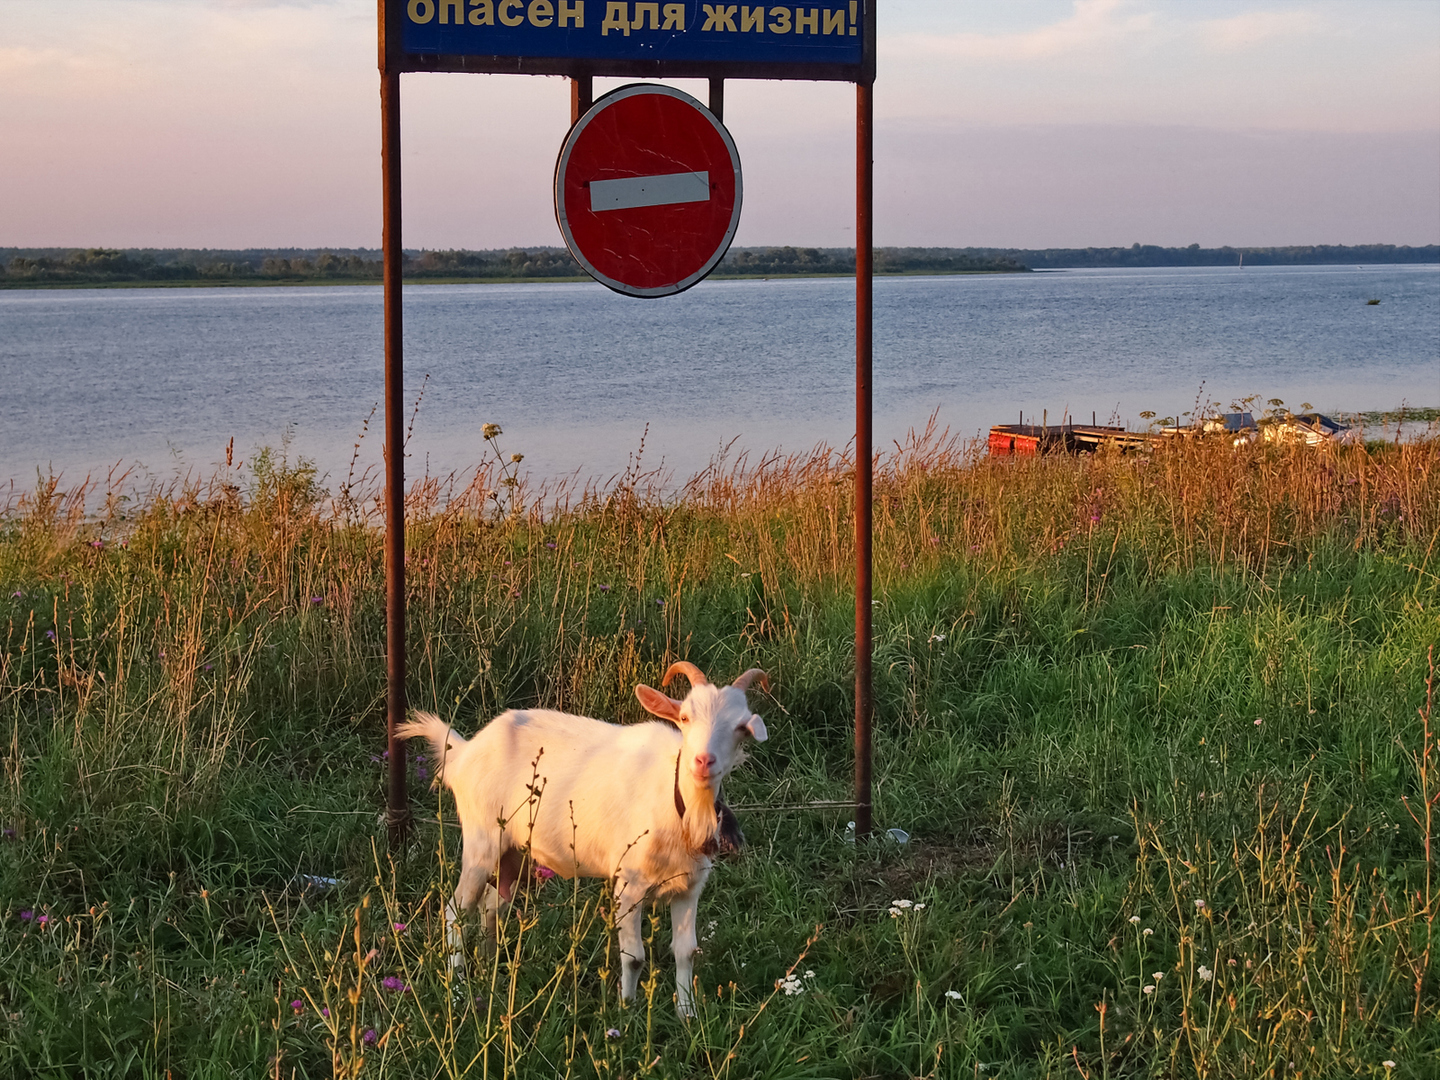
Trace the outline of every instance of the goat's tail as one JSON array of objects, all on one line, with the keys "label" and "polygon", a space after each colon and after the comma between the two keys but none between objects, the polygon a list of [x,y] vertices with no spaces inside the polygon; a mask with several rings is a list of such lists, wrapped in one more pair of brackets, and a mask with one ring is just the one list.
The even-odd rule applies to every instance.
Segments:
[{"label": "goat's tail", "polygon": [[467,744],[467,740],[436,715],[428,712],[417,711],[412,714],[412,719],[400,725],[396,730],[397,737],[404,739],[419,736],[426,738],[433,752],[434,772],[434,785],[438,785],[445,780],[446,765],[449,758],[458,752]]}]

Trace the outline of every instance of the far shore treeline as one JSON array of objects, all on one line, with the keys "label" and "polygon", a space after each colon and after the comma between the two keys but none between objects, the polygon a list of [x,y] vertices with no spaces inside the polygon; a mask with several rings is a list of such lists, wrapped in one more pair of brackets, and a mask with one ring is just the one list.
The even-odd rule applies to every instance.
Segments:
[{"label": "far shore treeline", "polygon": [[[22,288],[40,285],[76,285],[379,282],[382,269],[379,249],[90,249],[0,247],[0,287]],[[1402,246],[1383,244],[1235,248],[1167,247],[1136,244],[1129,247],[1025,250],[1021,249],[888,247],[875,249],[875,269],[878,274],[996,273],[1081,268],[1211,266],[1268,265],[1440,263],[1440,245]],[[577,278],[585,274],[565,248],[541,247],[503,250],[406,250],[403,276],[410,280],[453,281]],[[799,247],[731,248],[715,272],[718,277],[852,274],[855,266],[854,248],[803,248]]]}]

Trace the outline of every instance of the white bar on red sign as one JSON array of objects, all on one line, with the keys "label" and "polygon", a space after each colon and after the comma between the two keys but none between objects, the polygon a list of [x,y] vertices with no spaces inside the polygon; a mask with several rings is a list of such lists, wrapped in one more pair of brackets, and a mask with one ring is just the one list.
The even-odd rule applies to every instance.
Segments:
[{"label": "white bar on red sign", "polygon": [[591,181],[589,185],[592,212],[708,201],[710,197],[709,171],[698,171]]}]

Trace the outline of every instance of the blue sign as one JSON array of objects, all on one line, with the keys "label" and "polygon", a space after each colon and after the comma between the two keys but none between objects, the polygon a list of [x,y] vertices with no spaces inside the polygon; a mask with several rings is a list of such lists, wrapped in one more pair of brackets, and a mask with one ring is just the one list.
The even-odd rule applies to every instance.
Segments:
[{"label": "blue sign", "polygon": [[411,55],[510,57],[654,61],[860,65],[864,55],[865,0],[818,0],[809,4],[759,5],[702,2],[698,0],[644,2],[640,0],[390,0],[401,7],[402,51]]}]

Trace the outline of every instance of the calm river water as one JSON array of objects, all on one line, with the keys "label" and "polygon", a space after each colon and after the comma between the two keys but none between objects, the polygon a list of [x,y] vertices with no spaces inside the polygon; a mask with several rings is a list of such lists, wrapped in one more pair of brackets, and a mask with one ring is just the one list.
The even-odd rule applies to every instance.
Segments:
[{"label": "calm river water", "polygon": [[[1134,423],[1142,409],[1166,415],[1190,409],[1199,391],[1223,403],[1251,393],[1334,412],[1440,403],[1440,266],[1105,270],[994,276],[880,278],[875,285],[876,446],[885,446],[938,409],[940,422],[965,435],[1042,411]],[[504,452],[521,451],[533,476],[605,477],[623,469],[649,424],[644,464],[668,467],[682,481],[727,442],[753,452],[846,443],[853,432],[853,281],[825,279],[709,282],[674,298],[635,301],[591,284],[411,286],[405,292],[406,388],[412,407],[428,374],[409,446],[410,474],[472,467],[482,454],[481,424],[500,423]],[[382,389],[381,292],[371,287],[0,291],[0,481],[11,491],[34,486],[37,467],[77,480],[123,461],[141,478],[212,468],[233,436],[238,457],[287,439],[290,452],[315,459],[334,484],[348,471],[352,448]],[[379,413],[361,444],[361,467],[380,462]]]}]

